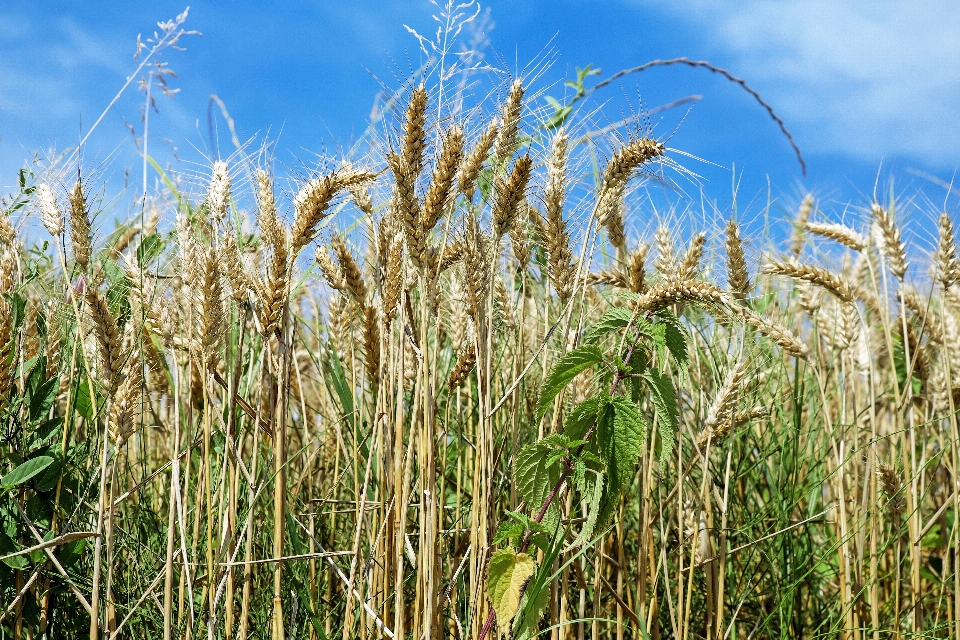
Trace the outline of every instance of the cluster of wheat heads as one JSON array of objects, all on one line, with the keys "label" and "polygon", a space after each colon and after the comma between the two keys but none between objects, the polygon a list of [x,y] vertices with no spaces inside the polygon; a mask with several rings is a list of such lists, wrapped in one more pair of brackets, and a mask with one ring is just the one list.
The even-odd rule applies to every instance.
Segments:
[{"label": "cluster of wheat heads", "polygon": [[[0,219],[0,389],[5,467],[0,483],[0,626],[13,637],[139,637],[472,638],[547,633],[551,638],[872,636],[895,632],[950,636],[958,623],[956,385],[950,371],[960,364],[960,275],[949,217],[943,216],[928,290],[916,291],[892,204],[871,207],[872,233],[816,221],[813,200],[803,202],[790,255],[752,266],[735,220],[718,239],[697,232],[679,249],[677,230],[660,226],[647,245],[632,234],[637,176],[669,162],[663,144],[642,135],[620,142],[585,176],[584,140],[533,124],[522,83],[514,82],[488,121],[442,119],[424,86],[411,89],[393,135],[368,160],[306,175],[285,201],[269,170],[239,158],[213,163],[201,193],[191,198],[170,179],[170,194],[146,203],[138,220],[98,239],[104,216],[85,181],[23,181]],[[833,240],[850,255],[839,271],[804,250],[810,233]],[[55,251],[24,245],[13,221],[35,210]]]}]

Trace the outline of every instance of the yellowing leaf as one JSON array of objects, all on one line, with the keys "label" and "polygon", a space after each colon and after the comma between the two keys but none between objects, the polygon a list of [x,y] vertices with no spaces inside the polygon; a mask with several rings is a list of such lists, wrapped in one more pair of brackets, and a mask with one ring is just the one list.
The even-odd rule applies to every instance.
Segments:
[{"label": "yellowing leaf", "polygon": [[501,633],[505,633],[509,631],[513,618],[516,616],[525,585],[535,572],[536,567],[533,558],[525,553],[517,553],[511,548],[499,550],[493,554],[489,564],[487,582],[488,595],[493,606]]}]

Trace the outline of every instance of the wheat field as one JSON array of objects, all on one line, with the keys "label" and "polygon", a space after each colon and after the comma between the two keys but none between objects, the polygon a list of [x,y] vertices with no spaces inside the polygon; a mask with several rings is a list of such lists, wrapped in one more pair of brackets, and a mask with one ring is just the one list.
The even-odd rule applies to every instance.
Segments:
[{"label": "wheat field", "polygon": [[[7,638],[551,638],[960,638],[960,440],[956,408],[960,395],[960,268],[951,217],[885,188],[844,216],[807,194],[790,215],[791,237],[750,232],[734,212],[715,212],[718,224],[697,229],[644,198],[650,185],[688,179],[687,159],[643,123],[600,134],[568,112],[544,113],[523,78],[495,82],[488,94],[450,88],[442,76],[403,82],[378,134],[362,148],[286,175],[267,151],[240,144],[232,154],[179,174],[151,165],[158,187],[142,193],[130,219],[118,218],[97,172],[76,155],[43,171],[21,171],[18,192],[5,196],[0,221],[0,522],[0,636]],[[904,241],[904,226],[939,217],[932,248]],[[174,43],[179,24],[172,23],[157,47]]]}]

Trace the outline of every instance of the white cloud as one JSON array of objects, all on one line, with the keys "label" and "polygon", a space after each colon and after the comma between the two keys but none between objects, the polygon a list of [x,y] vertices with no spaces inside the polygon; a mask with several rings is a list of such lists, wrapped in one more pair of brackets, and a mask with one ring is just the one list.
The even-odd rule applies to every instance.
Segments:
[{"label": "white cloud", "polygon": [[728,58],[728,65],[769,99],[794,129],[803,148],[822,152],[842,152],[875,161],[879,156],[910,155],[936,164],[953,165],[960,160],[960,4],[949,0],[778,0],[745,0],[735,3],[712,0],[696,0],[685,3],[648,3],[652,7],[694,23],[705,36],[711,49]]}]

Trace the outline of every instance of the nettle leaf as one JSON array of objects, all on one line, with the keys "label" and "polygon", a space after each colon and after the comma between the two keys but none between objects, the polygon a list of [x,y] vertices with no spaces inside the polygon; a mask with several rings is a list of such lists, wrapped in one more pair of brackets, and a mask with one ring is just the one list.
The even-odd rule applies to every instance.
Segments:
[{"label": "nettle leaf", "polygon": [[629,324],[634,314],[626,308],[622,307],[613,307],[604,313],[600,320],[587,331],[583,339],[583,344],[595,344],[605,335],[611,331],[625,327]]},{"label": "nettle leaf", "polygon": [[4,488],[10,488],[18,486],[26,482],[41,472],[54,462],[54,458],[47,456],[38,456],[22,463],[15,469],[0,479],[0,485]]},{"label": "nettle leaf", "polygon": [[661,471],[665,468],[675,441],[675,434],[678,423],[678,409],[675,391],[671,379],[657,370],[652,369],[644,372],[644,378],[651,393],[651,397],[659,419],[658,433],[661,440],[661,450],[659,459]]},{"label": "nettle leaf", "polygon": [[[539,513],[560,477],[562,470],[559,461],[550,462],[553,449],[538,442],[524,447],[518,452],[514,466],[514,482],[523,499],[529,506],[531,511],[535,516]],[[559,509],[555,501],[548,509],[541,522],[549,529],[554,529],[559,521]]]},{"label": "nettle leaf", "polygon": [[601,508],[601,503],[604,492],[604,475],[599,471],[588,468],[583,460],[575,461],[574,482],[577,490],[587,503],[585,516],[586,518],[581,530],[570,546],[575,547],[580,547],[589,542],[593,534]]},{"label": "nettle leaf", "polygon": [[603,354],[597,345],[585,345],[566,353],[554,367],[543,384],[537,406],[537,420],[541,420],[553,400],[574,377],[591,366],[603,360]]},{"label": "nettle leaf", "polygon": [[525,553],[518,553],[511,549],[502,549],[494,553],[489,564],[487,582],[488,595],[496,614],[498,624],[502,633],[507,633],[519,608],[520,600],[527,582],[534,574],[536,570],[536,565],[532,557]]},{"label": "nettle leaf", "polygon": [[687,365],[689,356],[687,349],[687,342],[686,331],[679,319],[674,313],[666,309],[663,309],[658,312],[658,316],[663,322],[665,329],[665,344],[675,361],[681,368],[685,369]]},{"label": "nettle leaf", "polygon": [[571,411],[567,418],[563,433],[572,441],[574,440],[578,441],[583,440],[587,432],[595,423],[600,410],[607,403],[607,398],[601,396],[584,401]]}]

